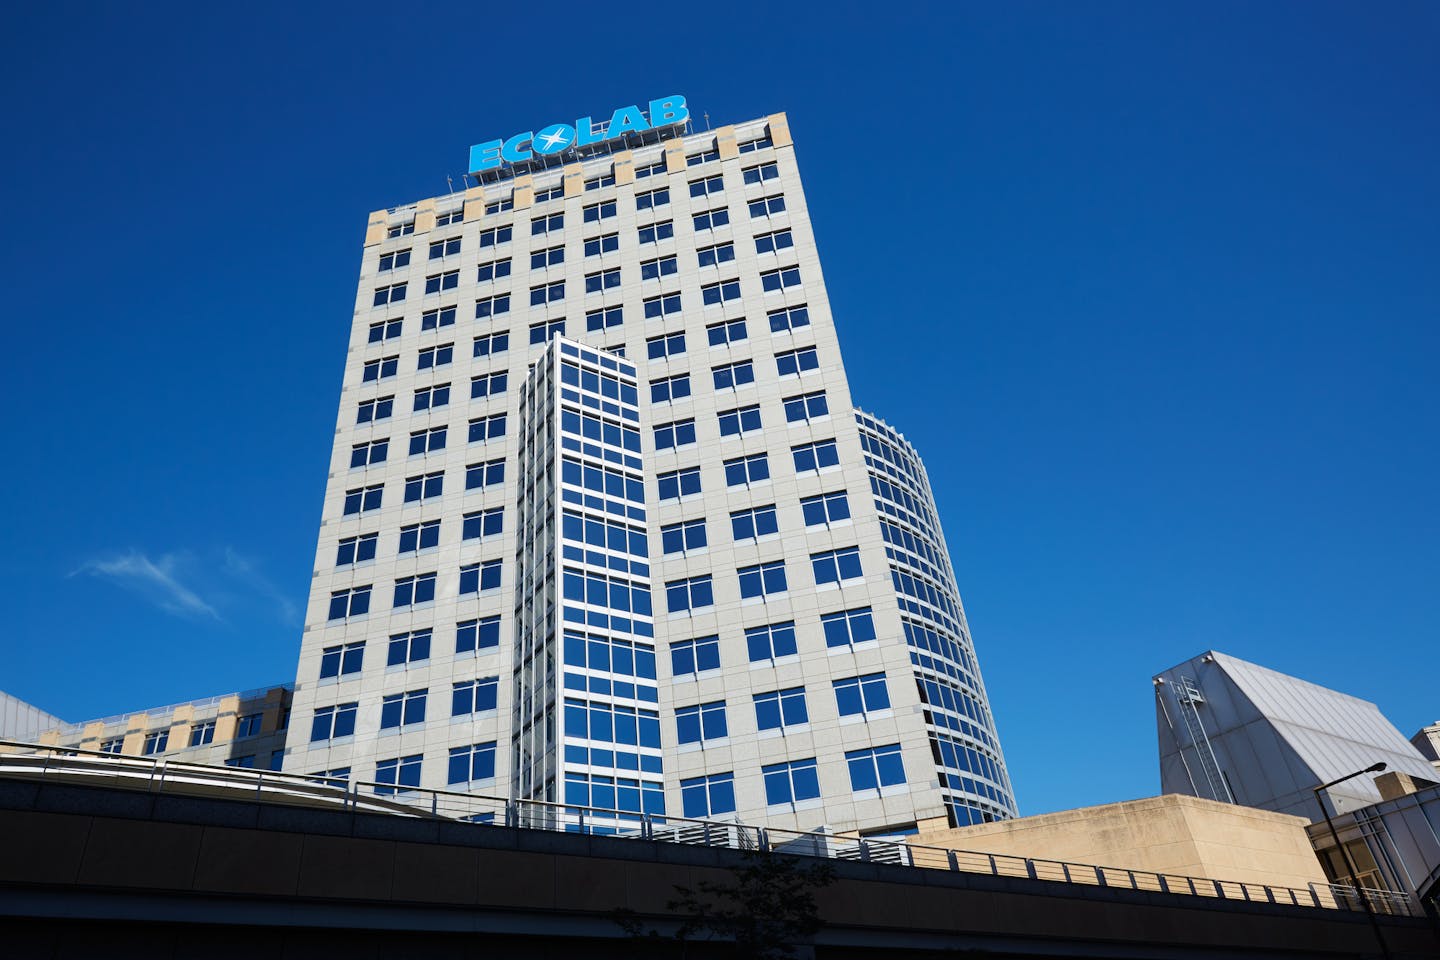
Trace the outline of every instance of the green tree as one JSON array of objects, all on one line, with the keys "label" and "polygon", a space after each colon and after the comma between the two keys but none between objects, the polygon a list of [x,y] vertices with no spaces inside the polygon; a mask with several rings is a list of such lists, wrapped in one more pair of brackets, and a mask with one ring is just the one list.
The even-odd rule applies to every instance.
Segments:
[{"label": "green tree", "polygon": [[667,902],[667,908],[685,918],[671,938],[664,938],[631,911],[620,911],[615,921],[634,939],[658,946],[674,940],[680,957],[686,956],[688,943],[701,940],[731,945],[733,956],[766,960],[792,957],[823,926],[813,892],[833,882],[836,876],[830,863],[781,854],[747,852],[742,863],[730,869],[731,882],[702,881],[692,886],[676,885],[676,898]]}]

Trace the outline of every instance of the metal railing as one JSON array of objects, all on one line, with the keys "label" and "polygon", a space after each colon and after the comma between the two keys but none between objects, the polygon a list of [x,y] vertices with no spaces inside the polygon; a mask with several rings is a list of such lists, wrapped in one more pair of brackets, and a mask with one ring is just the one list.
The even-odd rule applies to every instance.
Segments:
[{"label": "metal railing", "polygon": [[399,783],[361,781],[192,763],[0,740],[0,776],[116,786],[153,793],[226,797],[427,819],[589,835],[601,835],[749,851],[761,851],[908,867],[1263,904],[1362,912],[1362,895],[1377,915],[1422,916],[1417,904],[1405,893],[1316,882],[1299,888],[920,845],[903,840],[825,831],[796,831],[723,820],[686,818],[624,810],[433,789]]}]

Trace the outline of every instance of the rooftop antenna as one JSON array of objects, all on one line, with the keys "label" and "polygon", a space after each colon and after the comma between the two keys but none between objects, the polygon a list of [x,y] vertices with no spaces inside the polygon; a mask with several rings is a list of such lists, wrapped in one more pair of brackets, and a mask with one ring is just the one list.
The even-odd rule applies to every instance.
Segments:
[{"label": "rooftop antenna", "polygon": [[453,179],[451,175],[447,175],[447,185],[451,194],[455,193],[453,185]]},{"label": "rooftop antenna", "polygon": [[707,110],[703,114],[706,124],[706,130],[707,132],[711,129],[710,122],[710,118]]}]

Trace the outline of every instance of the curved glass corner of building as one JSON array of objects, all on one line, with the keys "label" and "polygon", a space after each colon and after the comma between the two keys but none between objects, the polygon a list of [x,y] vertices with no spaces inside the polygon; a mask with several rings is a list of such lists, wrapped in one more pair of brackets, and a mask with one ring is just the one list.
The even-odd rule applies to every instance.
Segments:
[{"label": "curved glass corner of building", "polygon": [[932,751],[952,826],[962,826],[1017,817],[1018,811],[929,481],[919,453],[903,435],[879,418],[856,407],[855,413],[873,500],[880,517],[886,553],[914,675],[924,709]]}]

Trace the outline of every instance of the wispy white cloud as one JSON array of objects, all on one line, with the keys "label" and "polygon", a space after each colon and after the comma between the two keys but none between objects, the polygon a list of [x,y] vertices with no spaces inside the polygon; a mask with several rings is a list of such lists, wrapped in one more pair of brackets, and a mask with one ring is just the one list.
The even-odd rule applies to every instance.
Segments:
[{"label": "wispy white cloud", "polygon": [[224,552],[223,572],[232,578],[237,580],[274,605],[275,614],[282,623],[293,625],[300,621],[300,612],[294,601],[261,572],[256,563],[240,555],[232,547],[225,547]]},{"label": "wispy white cloud", "polygon": [[109,580],[144,597],[161,609],[173,615],[193,619],[223,619],[214,607],[179,579],[180,555],[166,554],[153,561],[144,553],[133,550],[125,554],[89,560],[70,575],[86,574]]}]

